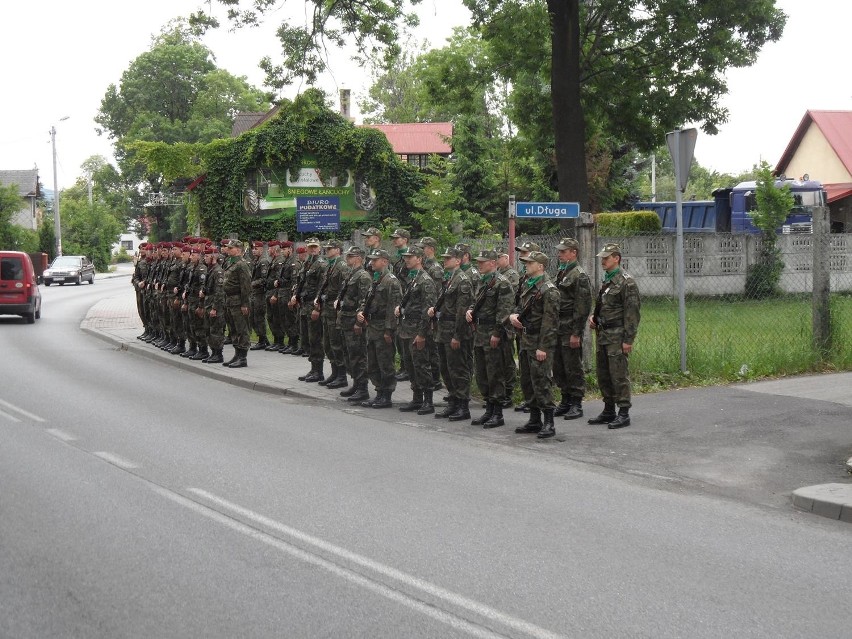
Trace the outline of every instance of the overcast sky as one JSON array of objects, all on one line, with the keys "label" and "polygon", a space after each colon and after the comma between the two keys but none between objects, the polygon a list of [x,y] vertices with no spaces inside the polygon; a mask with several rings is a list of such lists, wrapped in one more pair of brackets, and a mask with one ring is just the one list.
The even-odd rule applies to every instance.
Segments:
[{"label": "overcast sky", "polygon": [[[146,0],[143,4],[107,0],[33,0],[29,2],[3,2],[0,29],[0,63],[3,90],[0,102],[0,169],[28,169],[37,164],[43,185],[52,189],[53,177],[49,129],[56,125],[59,188],[70,187],[81,173],[80,164],[88,157],[99,153],[111,159],[111,144],[95,133],[94,117],[109,83],[117,83],[131,61],[150,47],[151,36],[172,18],[187,15],[203,3],[198,0]],[[778,5],[790,16],[782,41],[766,47],[754,67],[729,72],[730,95],[723,101],[731,115],[718,136],[699,135],[694,155],[704,166],[723,172],[738,172],[763,159],[775,164],[807,109],[852,110],[852,74],[849,70],[848,32],[852,19],[851,0],[778,0]],[[273,29],[282,19],[279,13],[262,29],[231,33],[223,29],[205,38],[205,43],[214,52],[218,66],[261,87],[263,75],[256,65],[261,56],[279,51]],[[440,46],[453,27],[468,23],[469,17],[460,0],[424,0],[418,9],[422,24],[414,36]],[[358,92],[364,93],[369,80],[368,73],[353,66],[344,52],[333,55],[334,77],[326,77],[321,86],[332,93],[343,86],[352,89],[356,117]],[[301,7],[303,3],[290,0],[291,6]]]}]

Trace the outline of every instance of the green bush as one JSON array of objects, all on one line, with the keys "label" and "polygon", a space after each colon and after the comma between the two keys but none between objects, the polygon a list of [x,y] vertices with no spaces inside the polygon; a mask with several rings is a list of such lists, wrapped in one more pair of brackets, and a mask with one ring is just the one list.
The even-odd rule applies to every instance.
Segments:
[{"label": "green bush", "polygon": [[597,235],[605,237],[624,237],[643,234],[655,234],[661,232],[661,220],[655,211],[630,211],[626,212],[600,213],[594,216],[597,227]]}]

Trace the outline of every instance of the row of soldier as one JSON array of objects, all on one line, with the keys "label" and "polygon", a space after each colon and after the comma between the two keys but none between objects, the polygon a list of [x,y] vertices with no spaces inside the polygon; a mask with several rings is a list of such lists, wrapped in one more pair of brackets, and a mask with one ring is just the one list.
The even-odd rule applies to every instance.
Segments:
[{"label": "row of soldier", "polygon": [[[204,238],[184,238],[184,242],[144,246],[132,278],[145,331],[140,338],[180,356],[236,368],[247,366],[247,350],[263,350],[308,357],[311,367],[299,380],[335,388],[351,403],[374,409],[391,407],[397,381],[409,380],[413,399],[398,409],[492,428],[504,425],[503,409],[510,405],[519,378],[528,420],[515,431],[547,438],[555,435],[554,417],[581,418],[585,386],[583,363],[583,336],[587,325],[596,331],[598,377],[605,409],[588,422],[618,428],[629,425],[630,389],[627,361],[639,323],[639,294],[634,280],[621,270],[619,246],[610,244],[598,254],[606,277],[594,303],[590,280],[579,264],[579,243],[565,237],[557,247],[558,271],[554,282],[546,272],[550,259],[531,241],[518,247],[521,274],[510,267],[508,254],[485,250],[472,259],[469,245],[458,244],[437,255],[437,242],[428,236],[411,245],[409,231],[398,228],[392,235],[395,255],[381,248],[381,233],[373,227],[363,232],[365,247],[353,246],[344,253],[341,241],[311,238],[295,251],[291,241],[251,242],[251,262],[243,258],[243,244],[237,240],[223,240],[218,251]],[[485,403],[484,413],[472,419],[469,411],[473,378]],[[229,362],[222,356],[225,324],[236,352]],[[446,407],[436,412],[434,392],[443,386],[447,386]],[[553,385],[562,392],[558,406],[554,400]],[[404,371],[397,372],[394,364],[397,354]],[[326,377],[323,363],[328,359],[332,370]],[[251,329],[259,340],[250,346]]]}]

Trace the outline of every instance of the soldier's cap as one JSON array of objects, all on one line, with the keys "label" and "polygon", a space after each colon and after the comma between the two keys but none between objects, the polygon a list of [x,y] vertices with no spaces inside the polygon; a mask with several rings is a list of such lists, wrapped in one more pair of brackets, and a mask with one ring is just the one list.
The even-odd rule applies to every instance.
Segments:
[{"label": "soldier's cap", "polygon": [[343,244],[340,240],[334,239],[328,239],[323,246],[324,249],[335,248],[343,250]]},{"label": "soldier's cap", "polygon": [[568,249],[579,250],[579,242],[575,239],[570,237],[566,237],[561,239],[559,244],[556,247],[557,250],[564,250]]},{"label": "soldier's cap", "polygon": [[427,246],[432,248],[437,249],[438,245],[437,241],[433,238],[428,236],[420,239],[417,243],[418,246],[425,247]]},{"label": "soldier's cap", "polygon": [[367,257],[368,260],[381,259],[385,259],[390,261],[390,257],[388,252],[383,249],[377,249],[370,253]]},{"label": "soldier's cap", "polygon": [[614,254],[621,255],[621,249],[619,245],[615,243],[606,244],[602,250],[596,254],[597,257],[607,257]]},{"label": "soldier's cap", "polygon": [[521,246],[516,246],[515,250],[519,252],[524,252],[541,251],[540,247],[536,242],[527,241],[520,245]]},{"label": "soldier's cap", "polygon": [[184,236],[181,241],[182,242],[187,243],[192,241],[193,240],[192,236]]},{"label": "soldier's cap", "polygon": [[210,246],[205,247],[207,248],[202,249],[205,255],[214,255],[218,252],[217,251],[214,247]]},{"label": "soldier's cap", "polygon": [[395,230],[391,235],[392,238],[400,238],[411,239],[411,233],[407,230],[399,228]]},{"label": "soldier's cap", "polygon": [[279,241],[279,246],[282,248],[292,248],[293,244],[293,242],[288,240],[283,240],[285,241]]},{"label": "soldier's cap", "polygon": [[446,258],[454,258],[461,259],[463,252],[458,249],[459,248],[453,247],[447,247],[446,251],[439,257]]},{"label": "soldier's cap", "polygon": [[307,250],[305,246],[300,246],[296,249],[296,253],[299,254],[306,254],[307,252]]},{"label": "soldier's cap", "polygon": [[190,251],[191,254],[199,254],[203,252],[203,249],[195,248],[191,248]]},{"label": "soldier's cap", "polygon": [[225,245],[226,248],[234,248],[243,249],[243,242],[237,239],[229,239]]},{"label": "soldier's cap", "polygon": [[281,243],[277,240],[272,240],[267,243],[268,248],[279,247]]},{"label": "soldier's cap", "polygon": [[546,267],[549,263],[549,259],[545,253],[538,251],[531,251],[528,255],[522,256],[518,259],[525,262],[536,262],[542,264]]},{"label": "soldier's cap", "polygon": [[315,246],[317,247],[321,246],[320,240],[318,238],[313,237],[309,238],[308,238],[304,245],[308,247]]},{"label": "soldier's cap", "polygon": [[421,257],[424,255],[422,247],[417,245],[409,245],[406,250],[402,255],[403,257],[410,256],[416,256]]},{"label": "soldier's cap", "polygon": [[364,257],[366,253],[364,249],[358,246],[351,246],[345,255],[352,257]]},{"label": "soldier's cap", "polygon": [[381,237],[381,233],[377,228],[373,227],[369,227],[364,232],[363,230],[362,235],[366,237],[368,236],[372,236]]},{"label": "soldier's cap", "polygon": [[476,261],[481,262],[494,260],[497,261],[499,254],[494,250],[482,250],[476,258]]},{"label": "soldier's cap", "polygon": [[263,248],[265,242],[261,241],[252,241],[251,243],[251,247],[254,248]]}]

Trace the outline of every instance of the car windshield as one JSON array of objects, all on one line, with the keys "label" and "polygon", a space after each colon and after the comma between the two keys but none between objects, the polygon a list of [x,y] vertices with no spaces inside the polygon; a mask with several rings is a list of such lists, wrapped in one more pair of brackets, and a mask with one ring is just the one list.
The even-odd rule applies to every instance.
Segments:
[{"label": "car windshield", "polygon": [[53,268],[58,268],[79,267],[81,263],[80,258],[74,257],[62,256],[55,259],[51,266]]}]

